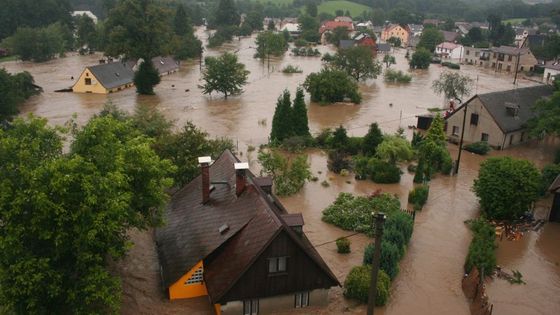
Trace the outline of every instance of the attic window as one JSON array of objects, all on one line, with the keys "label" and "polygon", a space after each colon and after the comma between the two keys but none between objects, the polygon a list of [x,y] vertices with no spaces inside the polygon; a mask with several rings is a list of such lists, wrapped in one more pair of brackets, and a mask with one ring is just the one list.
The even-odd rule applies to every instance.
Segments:
[{"label": "attic window", "polygon": [[117,72],[115,72],[115,75],[118,77],[121,75]]},{"label": "attic window", "polygon": [[160,60],[160,64],[164,65],[166,63],[162,60]]},{"label": "attic window", "polygon": [[219,227],[219,233],[222,234],[226,233],[229,229],[229,225],[225,224]]},{"label": "attic window", "polygon": [[511,103],[506,103],[506,112],[508,115],[509,116],[513,117],[517,117],[519,113],[519,107],[517,104]]}]

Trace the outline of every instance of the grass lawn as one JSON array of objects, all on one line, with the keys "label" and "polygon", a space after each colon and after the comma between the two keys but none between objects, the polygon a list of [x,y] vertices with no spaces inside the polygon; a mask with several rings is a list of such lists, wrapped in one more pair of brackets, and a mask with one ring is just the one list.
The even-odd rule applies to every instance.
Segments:
[{"label": "grass lawn", "polygon": [[524,21],[527,19],[523,18],[511,18],[513,19],[509,19],[503,20],[503,23],[506,24],[511,23],[513,25],[519,25]]},{"label": "grass lawn", "polygon": [[0,57],[0,63],[3,62],[17,60],[18,56],[12,55],[14,56]]},{"label": "grass lawn", "polygon": [[363,11],[368,11],[372,10],[372,8],[364,5],[348,1],[342,0],[337,0],[333,1],[326,1],[320,4],[318,8],[319,13],[329,13],[335,15],[335,10],[340,10],[344,11],[348,10],[353,18],[354,17],[361,15]]}]

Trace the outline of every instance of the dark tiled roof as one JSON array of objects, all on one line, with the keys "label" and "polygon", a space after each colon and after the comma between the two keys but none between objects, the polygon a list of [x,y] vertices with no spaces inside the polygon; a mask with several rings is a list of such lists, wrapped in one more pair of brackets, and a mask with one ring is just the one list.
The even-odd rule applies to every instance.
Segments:
[{"label": "dark tiled roof", "polygon": [[454,42],[458,39],[456,38],[460,35],[458,33],[449,31],[441,31],[443,35],[444,39],[444,41],[449,42]]},{"label": "dark tiled roof", "polygon": [[499,47],[495,47],[491,49],[494,52],[500,53],[508,55],[515,55],[519,54],[523,55],[529,52],[529,48],[519,48],[511,46],[501,46]]},{"label": "dark tiled roof", "polygon": [[377,50],[380,51],[385,52],[389,52],[391,49],[391,45],[387,43],[378,43],[377,46]]},{"label": "dark tiled roof", "polygon": [[[227,292],[258,257],[275,236],[283,230],[293,237],[292,238],[323,271],[332,279],[334,284],[338,284],[336,278],[305,236],[298,237],[280,216],[288,214],[275,197],[267,195],[258,185],[255,176],[247,170],[247,187],[238,198],[235,192],[235,176],[234,163],[239,162],[230,151],[225,151],[210,167],[210,182],[226,182],[222,184],[214,184],[215,188],[211,193],[209,202],[202,205],[201,177],[199,176],[173,195],[166,213],[167,225],[156,230],[156,236],[164,284],[167,287],[174,283],[198,262],[205,259],[204,277],[211,300],[216,302]],[[225,224],[229,225],[229,230],[222,235],[218,229]]]},{"label": "dark tiled roof", "polygon": [[[544,85],[537,86],[483,94],[475,96],[460,107],[447,117],[447,119],[456,113],[464,106],[471,102],[474,98],[479,98],[494,120],[501,130],[505,133],[523,129],[527,121],[534,116],[532,107],[539,99],[552,95],[553,91],[552,87]],[[508,113],[508,107],[512,107],[518,108],[518,113],[516,117]]]},{"label": "dark tiled roof", "polygon": [[167,56],[169,57],[156,57],[152,58],[152,62],[154,66],[158,71],[159,75],[164,74],[168,72],[175,71],[179,69],[179,64],[177,60],[176,61],[173,57]]},{"label": "dark tiled roof", "polygon": [[354,40],[340,40],[339,44],[339,48],[341,49],[345,49],[350,48],[354,46],[355,42]]},{"label": "dark tiled roof", "polygon": [[113,62],[111,63],[101,64],[93,66],[88,67],[88,68],[96,78],[106,89],[110,89],[118,87],[123,85],[132,83],[134,76],[134,72],[128,63],[120,62]]},{"label": "dark tiled roof", "polygon": [[304,224],[304,222],[303,217],[301,213],[295,213],[293,214],[286,214],[282,215],[282,219],[286,222],[287,225],[291,227],[294,226],[303,226]]}]

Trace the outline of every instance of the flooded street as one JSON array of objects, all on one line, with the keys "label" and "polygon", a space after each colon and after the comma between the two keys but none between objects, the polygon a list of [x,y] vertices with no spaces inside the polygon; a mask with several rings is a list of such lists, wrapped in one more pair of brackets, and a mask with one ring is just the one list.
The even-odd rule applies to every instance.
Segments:
[{"label": "flooded street", "polygon": [[[108,101],[127,111],[132,111],[137,104],[144,103],[157,108],[180,126],[189,120],[212,135],[229,137],[239,144],[240,159],[249,161],[256,170],[256,152],[246,153],[247,145],[267,144],[276,100],[285,88],[293,92],[304,81],[307,74],[321,70],[320,58],[291,56],[288,52],[284,57],[271,59],[269,72],[268,64],[254,58],[254,37],[227,44],[219,50],[207,50],[204,55],[216,55],[225,50],[235,51],[251,73],[242,95],[224,100],[221,95],[205,96],[197,86],[201,84],[198,60],[182,64],[180,72],[163,78],[154,96],[137,96],[134,88],[108,95],[57,93],[53,91],[71,86],[85,66],[96,64],[101,55],[71,56],[41,64],[6,62],[0,64],[10,72],[29,71],[44,90],[42,95],[32,98],[22,107],[22,114],[32,113],[49,119],[51,124],[62,124],[76,114],[78,123],[84,123]],[[392,295],[386,307],[376,309],[376,314],[395,315],[470,314],[468,303],[461,289],[464,261],[472,235],[463,222],[478,215],[478,204],[471,187],[483,157],[464,152],[459,175],[454,177],[438,176],[431,182],[428,204],[416,217],[414,232],[406,254],[400,264],[400,272],[392,286]],[[377,122],[385,133],[394,133],[399,126],[405,127],[409,139],[413,132],[406,127],[416,123],[415,115],[425,113],[427,108],[443,106],[443,98],[431,91],[431,84],[445,68],[433,64],[427,71],[416,71],[410,84],[385,84],[382,76],[359,85],[364,97],[361,105],[329,105],[309,104],[309,123],[312,133],[344,124],[350,135],[363,136],[371,122]],[[519,269],[528,285],[512,285],[502,280],[495,280],[489,284],[488,292],[495,314],[560,314],[560,252],[558,248],[560,229],[559,224],[547,223],[539,233],[531,233],[520,242],[502,241],[497,251],[498,263],[507,269]],[[316,182],[310,182],[296,195],[281,199],[289,212],[303,212],[306,233],[342,284],[350,268],[362,263],[363,250],[370,240],[362,235],[351,236],[352,253],[348,255],[336,254],[335,239],[352,233],[321,222],[321,212],[342,192],[368,194],[377,189],[397,194],[405,208],[413,176],[403,167],[404,174],[399,185],[382,185],[367,181],[356,181],[352,176],[342,177],[328,172],[325,152],[313,150],[308,152],[313,174],[320,179]],[[132,233],[132,238],[137,244],[126,259],[118,264],[123,278],[123,314],[211,314],[205,300],[172,302],[166,301],[158,287],[159,271],[150,233]],[[512,76],[470,66],[462,66],[461,72],[477,82],[476,90],[481,93],[512,88]],[[343,298],[341,288],[332,288],[329,308],[300,310],[299,314],[364,314],[365,306]],[[550,161],[558,143],[532,144],[490,155],[511,155],[530,159],[540,167]],[[404,57],[406,50],[395,51],[398,64],[391,66],[408,72],[408,65]],[[301,67],[303,74],[283,74],[280,69],[289,64]],[[534,85],[531,81],[520,79],[519,87]],[[332,52],[332,47],[320,46],[320,52]],[[453,158],[457,153],[457,146],[449,145]],[[207,34],[199,29],[198,36],[204,40]],[[320,185],[323,180],[328,180],[330,187]]]}]

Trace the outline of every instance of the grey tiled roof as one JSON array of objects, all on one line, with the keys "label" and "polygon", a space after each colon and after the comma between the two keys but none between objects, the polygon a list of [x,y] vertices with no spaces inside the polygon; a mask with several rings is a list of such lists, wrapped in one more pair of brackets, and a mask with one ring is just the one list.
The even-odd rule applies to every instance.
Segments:
[{"label": "grey tiled roof", "polygon": [[88,68],[99,82],[107,89],[115,88],[123,85],[132,83],[134,76],[134,72],[129,64],[124,62],[113,62],[111,63],[101,64],[93,66],[88,67]]},{"label": "grey tiled roof", "polygon": [[391,45],[387,43],[378,43],[377,46],[377,50],[383,52],[389,52],[391,49]]},{"label": "grey tiled roof", "polygon": [[[553,91],[552,87],[544,85],[537,86],[484,94],[478,95],[479,99],[484,105],[502,131],[506,133],[522,129],[524,128],[527,121],[534,116],[532,107],[539,99],[552,95]],[[507,107],[519,107],[517,118],[508,113]]]},{"label": "grey tiled roof", "polygon": [[341,49],[345,49],[350,48],[354,46],[355,42],[354,40],[340,40],[339,44],[339,48]]}]

